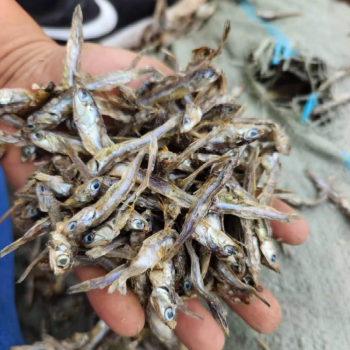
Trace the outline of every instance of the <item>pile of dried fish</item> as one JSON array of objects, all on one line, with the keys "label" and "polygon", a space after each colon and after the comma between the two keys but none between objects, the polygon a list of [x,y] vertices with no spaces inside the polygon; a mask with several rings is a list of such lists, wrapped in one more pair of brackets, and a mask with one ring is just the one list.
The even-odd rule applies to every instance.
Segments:
[{"label": "pile of dried fish", "polygon": [[[227,90],[224,73],[211,65],[218,55],[230,31],[229,21],[225,25],[222,41],[217,49],[203,47],[193,50],[191,60],[186,69],[165,77],[154,68],[135,68],[140,56],[126,70],[110,72],[94,78],[80,71],[80,58],[82,43],[81,11],[79,6],[73,16],[71,37],[67,45],[67,54],[61,86],[37,87],[36,93],[21,88],[0,90],[2,121],[20,129],[17,133],[0,132],[1,145],[11,144],[22,147],[23,162],[36,159],[38,168],[28,179],[24,187],[17,192],[14,206],[3,218],[12,214],[14,223],[25,231],[23,236],[2,250],[1,257],[41,236],[47,237],[46,247],[29,266],[20,279],[24,280],[34,266],[52,270],[55,275],[63,274],[74,266],[101,266],[109,271],[106,275],[71,287],[68,292],[73,293],[108,287],[108,291],[126,293],[127,283],[138,297],[147,314],[148,325],[162,339],[173,339],[178,309],[193,316],[183,301],[184,296],[199,296],[206,300],[213,316],[225,332],[229,333],[225,309],[215,293],[234,302],[249,303],[254,295],[269,305],[259,294],[262,288],[259,282],[261,263],[279,273],[269,220],[289,222],[298,216],[280,212],[271,206],[274,193],[284,191],[276,189],[281,168],[279,154],[287,155],[290,150],[289,140],[279,126],[270,121],[242,118],[242,108],[233,102]],[[141,77],[145,79],[136,91],[126,84]],[[266,181],[259,188],[263,176]]]}]

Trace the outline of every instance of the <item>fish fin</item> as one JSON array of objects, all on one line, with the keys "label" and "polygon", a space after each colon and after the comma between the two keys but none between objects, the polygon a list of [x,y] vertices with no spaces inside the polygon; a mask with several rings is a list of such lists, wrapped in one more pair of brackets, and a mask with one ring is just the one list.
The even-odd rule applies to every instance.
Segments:
[{"label": "fish fin", "polygon": [[22,275],[16,283],[21,283],[27,276],[38,262],[47,254],[49,250],[47,246],[39,255],[37,258],[32,261],[32,262],[26,269]]},{"label": "fish fin", "polygon": [[203,320],[203,317],[200,316],[189,310],[184,302],[180,296],[174,291],[174,297],[177,307],[183,312],[187,315],[195,318]]}]

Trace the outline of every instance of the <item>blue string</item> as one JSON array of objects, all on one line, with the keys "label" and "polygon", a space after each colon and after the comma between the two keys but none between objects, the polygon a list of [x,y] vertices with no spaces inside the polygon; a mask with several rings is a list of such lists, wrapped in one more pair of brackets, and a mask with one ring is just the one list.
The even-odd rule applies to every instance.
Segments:
[{"label": "blue string", "polygon": [[305,124],[311,115],[311,114],[314,109],[319,103],[317,96],[318,95],[314,92],[315,93],[311,93],[304,107],[301,120],[302,124]]},{"label": "blue string", "polygon": [[350,155],[345,152],[342,152],[341,154],[342,158],[343,156],[344,162],[348,171],[350,171]]},{"label": "blue string", "polygon": [[274,51],[274,55],[272,60],[272,64],[274,65],[278,65],[280,62],[280,57],[283,51],[283,47],[281,43],[277,42],[276,43]]},{"label": "blue string", "polygon": [[246,0],[242,0],[239,4],[241,7],[252,21],[260,23],[268,34],[275,39],[276,43],[274,54],[272,62],[273,65],[278,65],[281,59],[281,55],[283,55],[283,59],[285,60],[297,54],[297,52],[292,49],[291,40],[283,34],[281,30],[276,26],[258,17],[256,14],[255,8]]}]

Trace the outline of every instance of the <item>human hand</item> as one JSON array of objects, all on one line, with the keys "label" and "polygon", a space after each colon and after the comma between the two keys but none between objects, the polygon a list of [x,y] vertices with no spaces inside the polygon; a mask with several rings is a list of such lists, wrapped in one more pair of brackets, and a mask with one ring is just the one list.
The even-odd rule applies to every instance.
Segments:
[{"label": "human hand", "polygon": [[[143,311],[135,295],[129,290],[125,297],[117,292],[110,294],[105,290],[95,290],[88,292],[88,297],[97,314],[116,332],[125,336],[131,336],[136,334],[143,328],[145,320]],[[178,316],[178,324],[175,331],[184,344],[190,349],[222,349],[224,342],[224,336],[220,328],[209,313],[198,300],[191,299],[186,302],[190,310],[203,317],[203,320],[194,319],[180,312]],[[59,82],[62,74],[62,65],[65,55],[65,49],[51,42],[45,43],[46,49],[42,48],[33,61],[29,61],[32,68],[28,74],[18,74],[8,82],[7,87],[29,87],[34,82],[46,84],[50,81]],[[239,305],[228,302],[228,306],[234,311],[255,330],[262,333],[270,333],[279,325],[281,318],[281,310],[277,301],[265,288],[261,295],[271,304],[270,309],[259,300],[255,298],[250,305]],[[82,60],[82,70],[93,75],[101,74],[108,71],[126,68],[136,55],[128,51],[105,47],[94,44],[86,44],[83,49]],[[1,163],[11,184],[17,189],[23,185],[27,177],[34,169],[33,165],[20,163],[19,149],[10,147]],[[303,219],[290,224],[282,224],[278,222],[271,222],[275,238],[280,238],[283,242],[294,245],[302,243],[307,237],[308,233],[307,224]],[[79,280],[83,281],[105,275],[104,269],[88,268],[80,268],[76,270]],[[138,66],[154,66],[165,73],[171,72],[159,62],[148,58],[143,58]],[[276,200],[274,205],[278,210],[286,212],[294,212],[290,207],[280,201]],[[4,126],[4,129],[10,130],[9,127]],[[22,68],[26,72],[26,67]]]},{"label": "human hand", "polygon": [[[0,56],[0,87],[25,87],[30,88],[32,83],[47,84],[51,81],[59,83],[62,75],[63,61],[65,57],[65,48],[59,46],[46,37],[39,27],[22,11],[18,15],[18,9],[12,0],[5,0],[5,12],[9,21],[16,15],[18,20],[12,32],[18,31],[18,35],[6,45],[2,45],[4,54]],[[143,328],[145,320],[144,312],[135,295],[130,291],[124,296],[116,292],[109,295],[106,289],[87,292],[89,300],[99,316],[117,333],[126,336],[131,336],[136,334]],[[191,350],[202,349],[220,350],[224,344],[224,336],[220,328],[209,313],[197,299],[189,299],[186,304],[190,310],[203,317],[203,320],[191,318],[180,312],[178,316],[178,323],[175,331],[183,343]],[[254,329],[262,333],[270,333],[277,327],[281,319],[281,311],[278,302],[265,288],[261,295],[271,304],[270,309],[259,300],[255,298],[250,305],[240,305],[228,303],[229,307],[234,311]],[[135,54],[128,51],[105,47],[95,44],[85,44],[82,55],[82,70],[93,75],[128,67]],[[19,189],[34,170],[33,164],[20,162],[20,148],[9,147],[1,163],[4,169],[8,180],[15,189]],[[290,224],[271,222],[275,238],[280,238],[283,242],[294,245],[302,243],[308,236],[308,227],[303,219]],[[105,270],[92,268],[80,268],[76,270],[79,280],[83,281],[105,275]],[[165,73],[170,73],[169,69],[157,61],[145,58],[140,61],[139,66],[154,66]],[[279,210],[287,212],[295,212],[289,207],[280,201],[275,200],[274,206]],[[15,130],[0,123],[0,129],[11,131]],[[10,11],[6,5],[11,5]],[[0,32],[0,44],[2,39]]]}]

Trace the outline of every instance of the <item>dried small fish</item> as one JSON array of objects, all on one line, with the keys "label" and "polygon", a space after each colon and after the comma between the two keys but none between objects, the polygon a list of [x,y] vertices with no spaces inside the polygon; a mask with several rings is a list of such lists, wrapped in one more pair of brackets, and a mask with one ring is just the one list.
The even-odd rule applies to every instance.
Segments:
[{"label": "dried small fish", "polygon": [[135,160],[131,163],[123,177],[120,181],[111,186],[102,198],[93,205],[89,207],[86,207],[79,212],[69,221],[65,223],[59,223],[58,231],[67,234],[78,234],[84,232],[90,227],[96,226],[108,218],[122,200],[126,197],[135,181],[136,176],[140,167],[145,151],[141,151],[135,158]]},{"label": "dried small fish", "polygon": [[65,183],[62,177],[57,175],[56,176],[48,175],[44,173],[40,172],[36,172],[31,176],[35,179],[44,183],[58,196],[66,197],[69,196],[69,195],[71,191],[72,185],[68,183]]},{"label": "dried small fish", "polygon": [[29,90],[18,88],[14,88],[16,89],[1,89],[0,94],[0,105],[4,105],[22,103],[26,103],[28,104],[35,99],[35,95],[31,92]]},{"label": "dried small fish", "polygon": [[[24,187],[15,193],[15,205],[0,218],[0,223],[12,214],[13,222],[26,232],[0,252],[0,258],[37,238],[30,262],[20,281],[35,267],[29,282],[32,292],[36,274],[52,272],[59,277],[55,286],[44,292],[51,297],[56,289],[62,290],[68,271],[77,266],[104,267],[108,274],[70,287],[68,293],[75,293],[108,287],[109,294],[117,290],[123,295],[131,287],[145,311],[149,326],[167,348],[180,345],[174,331],[179,310],[190,316],[201,318],[189,310],[181,297],[202,297],[208,304],[210,311],[225,333],[229,333],[225,310],[216,294],[229,301],[249,304],[255,295],[268,305],[259,293],[262,289],[259,283],[261,264],[279,273],[270,220],[290,222],[300,216],[278,211],[271,206],[274,195],[285,195],[289,192],[277,187],[281,171],[280,154],[289,155],[290,143],[284,130],[273,121],[242,117],[247,106],[236,105],[237,88],[229,92],[224,72],[214,67],[214,60],[221,52],[230,32],[230,22],[225,23],[220,43],[214,48],[204,46],[193,50],[188,66],[183,71],[173,55],[163,47],[162,53],[175,67],[175,73],[166,76],[152,67],[136,68],[146,50],[142,50],[125,69],[106,73],[94,77],[80,69],[83,42],[82,13],[80,4],[73,13],[71,35],[68,41],[61,85],[33,86],[33,93],[25,89],[0,89],[0,120],[18,130],[13,133],[0,131],[0,146],[4,153],[6,144],[21,147],[21,161],[36,161],[37,170],[28,179]],[[213,13],[215,5],[204,0],[180,2],[168,9],[164,0],[157,0],[155,18],[142,35],[143,43],[157,49],[172,42],[176,33],[188,31]],[[42,342],[33,345],[32,349],[54,349],[136,348],[146,332],[130,341],[112,334],[101,320],[89,333],[82,333],[66,340],[57,340],[46,334]],[[348,214],[350,205],[333,186],[332,180],[323,181],[310,173],[319,190],[319,197],[312,204],[330,198]],[[254,55],[255,62],[267,50],[273,51],[274,46],[269,42]],[[137,89],[128,84],[140,78],[144,81]],[[145,349],[157,349],[153,342],[145,343]],[[39,254],[39,249],[45,242],[46,248]],[[277,67],[264,67],[269,71]]]},{"label": "dried small fish", "polygon": [[6,144],[18,146],[25,146],[31,143],[30,142],[30,141],[19,132],[17,133],[11,133],[1,130],[0,131],[0,144],[2,144],[6,145]]},{"label": "dried small fish", "polygon": [[65,87],[72,87],[74,83],[74,77],[80,70],[80,65],[81,53],[83,41],[83,32],[82,25],[83,17],[81,7],[79,4],[75,9],[72,19],[71,34],[69,39],[67,43],[67,55],[65,63],[64,62],[62,85]]},{"label": "dried small fish", "polygon": [[28,135],[33,144],[40,148],[41,148],[51,153],[56,153],[67,154],[67,151],[65,147],[62,147],[62,145],[70,145],[79,153],[86,154],[90,154],[84,147],[82,142],[78,139],[74,137],[70,136],[66,134],[55,132],[55,133],[42,130]]},{"label": "dried small fish", "polygon": [[73,91],[73,102],[74,114],[73,112],[74,121],[85,148],[93,155],[99,151],[104,147],[108,147],[113,145],[113,143],[107,135],[107,131],[102,118],[94,101],[90,93],[80,84],[76,84]]},{"label": "dried small fish", "polygon": [[57,97],[54,97],[46,104],[39,110],[35,112],[27,118],[25,125],[22,130],[25,132],[34,132],[40,130],[47,129],[51,129],[55,127],[67,118],[72,111],[72,103],[73,105],[72,96],[72,89],[67,90]]},{"label": "dried small fish", "polygon": [[2,122],[6,124],[15,128],[20,129],[24,126],[24,120],[16,115],[14,114],[4,114],[0,116],[1,123]]},{"label": "dried small fish", "polygon": [[336,189],[333,184],[336,177],[333,174],[329,179],[325,180],[315,174],[311,170],[306,170],[307,175],[317,188],[318,192],[318,198],[314,199],[301,200],[301,199],[284,195],[279,195],[279,197],[283,199],[293,206],[307,206],[311,207],[316,206],[323,202],[327,199],[331,200],[334,204],[338,206],[344,214],[348,217],[350,217],[350,200],[344,196],[341,192]]}]

